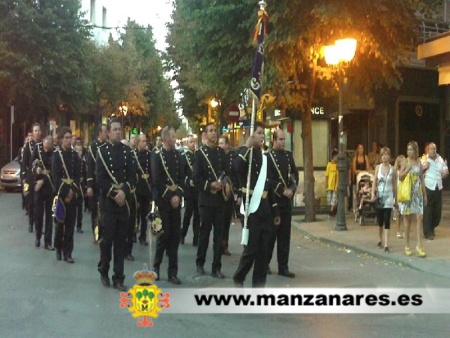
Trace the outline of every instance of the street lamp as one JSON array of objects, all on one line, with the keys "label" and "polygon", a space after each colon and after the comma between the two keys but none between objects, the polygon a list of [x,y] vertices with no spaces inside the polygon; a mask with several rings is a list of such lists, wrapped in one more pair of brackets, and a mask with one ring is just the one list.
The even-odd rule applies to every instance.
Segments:
[{"label": "street lamp", "polygon": [[121,115],[122,119],[122,125],[123,137],[126,138],[125,132],[124,121],[124,117],[128,116],[127,115],[128,107],[125,105],[121,104],[119,107],[119,111]]},{"label": "street lamp", "polygon": [[343,131],[343,68],[354,58],[357,43],[355,39],[348,39],[336,40],[334,45],[330,46],[325,46],[324,50],[325,60],[328,65],[335,66],[337,67],[338,75],[339,99],[338,136],[339,144],[338,165],[337,165],[339,174],[337,216],[337,221],[335,230],[340,231],[347,230],[345,215],[345,197],[347,186],[348,169],[346,155],[344,154]]}]

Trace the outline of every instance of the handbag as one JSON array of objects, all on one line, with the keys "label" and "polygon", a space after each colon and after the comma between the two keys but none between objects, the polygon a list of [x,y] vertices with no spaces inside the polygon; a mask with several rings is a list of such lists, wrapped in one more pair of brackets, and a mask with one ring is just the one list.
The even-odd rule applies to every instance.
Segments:
[{"label": "handbag", "polygon": [[409,202],[411,198],[411,175],[408,173],[404,179],[404,180],[399,183],[397,191],[397,201],[400,202]]}]

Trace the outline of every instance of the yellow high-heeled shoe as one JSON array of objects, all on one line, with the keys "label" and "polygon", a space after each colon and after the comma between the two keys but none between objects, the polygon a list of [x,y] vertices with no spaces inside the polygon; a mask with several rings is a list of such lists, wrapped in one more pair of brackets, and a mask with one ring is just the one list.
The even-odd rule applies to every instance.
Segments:
[{"label": "yellow high-heeled shoe", "polygon": [[420,257],[426,257],[426,253],[421,249],[423,248],[419,248],[417,245],[416,250],[419,258]]},{"label": "yellow high-heeled shoe", "polygon": [[407,256],[411,256],[412,254],[412,253],[409,247],[405,247],[405,253]]}]

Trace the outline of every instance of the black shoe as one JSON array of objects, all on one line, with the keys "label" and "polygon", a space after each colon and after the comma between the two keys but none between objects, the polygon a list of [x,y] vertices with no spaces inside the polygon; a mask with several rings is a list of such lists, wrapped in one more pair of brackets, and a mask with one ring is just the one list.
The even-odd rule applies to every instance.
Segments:
[{"label": "black shoe", "polygon": [[31,225],[28,226],[28,231],[29,233],[33,233],[33,226]]},{"label": "black shoe", "polygon": [[224,249],[224,250],[223,254],[227,256],[231,256],[231,252],[227,249]]},{"label": "black shoe", "polygon": [[123,282],[113,282],[113,287],[118,290],[121,291],[127,291],[127,287],[125,286],[124,286]]},{"label": "black shoe", "polygon": [[47,250],[51,251],[55,251],[55,250],[51,245],[47,244],[45,244],[44,248]]},{"label": "black shoe", "polygon": [[133,243],[136,243],[137,242],[137,238],[136,233],[133,237]]},{"label": "black shoe", "polygon": [[268,266],[267,269],[267,275],[271,275],[272,273],[271,268],[270,270],[270,266]]},{"label": "black shoe", "polygon": [[385,247],[384,250],[384,252],[389,253],[390,253],[390,251],[388,247]]},{"label": "black shoe", "polygon": [[110,287],[111,285],[111,283],[109,277],[106,275],[101,275],[101,280],[102,284],[106,287]]},{"label": "black shoe", "polygon": [[295,278],[295,274],[289,271],[289,270],[285,270],[283,271],[279,271],[278,275],[290,278]]},{"label": "black shoe", "polygon": [[211,273],[212,277],[220,279],[224,279],[225,277],[222,273],[221,271],[215,271]]},{"label": "black shoe", "polygon": [[153,270],[156,274],[156,276],[155,281],[159,281],[160,279],[160,271],[159,267],[154,267]]},{"label": "black shoe", "polygon": [[130,261],[135,261],[135,259],[133,255],[130,254],[126,256],[126,259]]},{"label": "black shoe", "polygon": [[183,237],[180,237],[180,244],[184,245],[185,243],[185,237],[181,236]]},{"label": "black shoe", "polygon": [[425,239],[432,240],[434,240],[434,236],[432,235],[425,235],[425,237],[424,235]]},{"label": "black shoe", "polygon": [[168,282],[170,282],[170,283],[178,285],[182,283],[181,282],[176,276],[172,276],[168,278]]},{"label": "black shoe", "polygon": [[84,232],[81,228],[77,228],[77,233],[84,233]]},{"label": "black shoe", "polygon": [[36,239],[35,242],[35,247],[39,248],[40,246],[40,240]]},{"label": "black shoe", "polygon": [[382,249],[383,248],[381,242],[378,242],[377,244],[377,248]]},{"label": "black shoe", "polygon": [[67,257],[63,259],[65,260],[63,261],[67,261],[65,262],[72,264],[74,263],[74,261],[72,257]]},{"label": "black shoe", "polygon": [[205,271],[203,267],[201,266],[197,266],[197,273],[201,275],[204,275],[205,273]]},{"label": "black shoe", "polygon": [[57,250],[56,255],[56,257],[57,261],[61,261],[62,260],[62,256],[60,251],[59,253]]},{"label": "black shoe", "polygon": [[243,281],[240,281],[233,278],[234,283],[234,287],[237,288],[243,288],[244,286]]},{"label": "black shoe", "polygon": [[141,245],[148,246],[148,242],[143,239],[141,239],[139,240]]}]

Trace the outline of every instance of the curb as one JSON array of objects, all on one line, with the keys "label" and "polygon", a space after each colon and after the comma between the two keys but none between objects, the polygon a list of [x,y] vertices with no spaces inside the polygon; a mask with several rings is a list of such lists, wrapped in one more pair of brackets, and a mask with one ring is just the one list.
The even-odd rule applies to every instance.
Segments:
[{"label": "curb", "polygon": [[[334,247],[339,248],[345,247],[343,248],[351,249],[354,253],[359,254],[366,254],[375,258],[392,263],[410,268],[417,271],[434,274],[435,275],[446,278],[450,278],[450,275],[441,273],[439,272],[445,272],[445,269],[443,269],[438,271],[434,270],[431,271],[420,267],[413,263],[394,257],[391,255],[386,255],[372,251],[365,250],[357,246],[350,244],[345,244],[338,241],[323,237],[312,234],[312,233],[301,228],[301,223],[292,220],[292,224],[298,232],[314,240],[320,241],[322,243],[329,244]],[[416,259],[422,259],[421,257]]]}]

